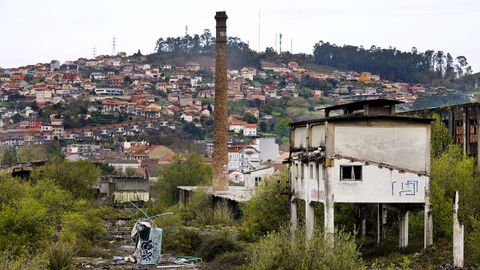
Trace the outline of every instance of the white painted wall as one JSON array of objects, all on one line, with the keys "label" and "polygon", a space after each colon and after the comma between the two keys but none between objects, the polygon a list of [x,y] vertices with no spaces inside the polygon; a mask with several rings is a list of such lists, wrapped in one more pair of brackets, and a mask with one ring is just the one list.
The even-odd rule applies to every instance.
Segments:
[{"label": "white painted wall", "polygon": [[[411,173],[402,173],[397,170],[392,170],[385,167],[380,168],[376,165],[366,165],[360,162],[351,162],[345,159],[335,159],[334,166],[330,168],[333,186],[334,198],[334,202],[354,203],[413,203],[425,203],[425,196],[427,176],[421,176]],[[340,165],[362,165],[362,181],[340,181]]]},{"label": "white painted wall", "polygon": [[317,147],[325,145],[325,125],[317,125],[319,126],[314,126],[312,127],[312,131],[311,146],[313,147]]},{"label": "white painted wall", "polygon": [[406,126],[384,127],[366,126],[368,127],[352,126],[335,124],[334,139],[334,153],[339,155],[384,163],[401,168],[422,172],[427,172],[427,150],[429,146],[427,143],[427,126]]},{"label": "white painted wall", "polygon": [[307,135],[306,131],[306,127],[298,127],[294,129],[294,147],[297,148],[306,147],[306,135]]}]

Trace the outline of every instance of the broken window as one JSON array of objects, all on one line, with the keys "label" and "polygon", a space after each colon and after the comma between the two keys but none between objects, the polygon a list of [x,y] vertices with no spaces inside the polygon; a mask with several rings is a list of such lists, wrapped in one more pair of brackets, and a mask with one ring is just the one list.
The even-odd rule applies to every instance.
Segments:
[{"label": "broken window", "polygon": [[458,143],[462,143],[464,142],[464,138],[463,121],[461,120],[457,120],[455,126],[455,142]]},{"label": "broken window", "polygon": [[469,141],[470,143],[474,143],[477,142],[478,138],[478,132],[477,119],[469,119]]},{"label": "broken window", "polygon": [[353,166],[340,166],[340,180],[347,181],[361,181],[362,179],[362,166],[360,165],[357,165]]}]

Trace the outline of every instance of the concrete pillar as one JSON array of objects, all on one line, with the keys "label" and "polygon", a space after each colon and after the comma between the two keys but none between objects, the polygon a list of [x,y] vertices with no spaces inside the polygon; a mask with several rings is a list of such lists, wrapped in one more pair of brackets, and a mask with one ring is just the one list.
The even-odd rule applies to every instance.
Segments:
[{"label": "concrete pillar", "polygon": [[306,233],[307,239],[311,239],[313,235],[314,231],[314,225],[315,221],[314,214],[314,207],[313,202],[309,201],[310,200],[305,200],[305,221]]},{"label": "concrete pillar", "polygon": [[477,141],[476,139],[477,147],[477,164],[480,168],[480,114],[479,116],[477,111]]},{"label": "concrete pillar", "polygon": [[181,206],[185,206],[186,204],[185,191],[183,189],[179,189],[179,201]]},{"label": "concrete pillar", "polygon": [[325,179],[325,198],[324,211],[325,233],[327,241],[331,244],[333,244],[335,227],[334,222],[334,197],[332,185],[331,181],[330,172],[331,168],[327,167],[324,167]]},{"label": "concrete pillar", "polygon": [[360,204],[360,209],[361,227],[361,235],[362,239],[364,239],[366,235],[366,223],[367,219],[366,210],[366,205],[362,204],[361,206]]},{"label": "concrete pillar", "polygon": [[385,239],[385,226],[387,219],[387,211],[383,204],[381,203],[379,203],[377,207],[378,207],[377,212],[377,243],[380,243],[384,241]]},{"label": "concrete pillar", "polygon": [[400,229],[399,236],[399,247],[401,248],[405,248],[408,246],[409,230],[409,213],[410,212],[405,209],[405,205],[401,205],[400,209],[399,218],[399,231]]},{"label": "concrete pillar", "polygon": [[466,106],[464,106],[463,121],[463,133],[464,131],[463,138],[463,150],[465,155],[468,155],[469,153],[469,124],[468,107]]},{"label": "concrete pillar", "polygon": [[426,198],[424,212],[424,246],[425,250],[428,246],[433,246],[433,218],[432,214],[430,201],[429,196],[429,190],[427,190],[426,193]]},{"label": "concrete pillar", "polygon": [[296,230],[298,227],[298,223],[297,206],[297,202],[295,198],[293,197],[291,197],[290,202],[290,227],[292,232],[296,231]]},{"label": "concrete pillar", "polygon": [[455,192],[454,204],[453,211],[454,209],[453,218],[453,263],[455,267],[463,268],[464,264],[464,226],[461,221],[458,214],[459,207],[458,202],[459,200],[458,191]]}]

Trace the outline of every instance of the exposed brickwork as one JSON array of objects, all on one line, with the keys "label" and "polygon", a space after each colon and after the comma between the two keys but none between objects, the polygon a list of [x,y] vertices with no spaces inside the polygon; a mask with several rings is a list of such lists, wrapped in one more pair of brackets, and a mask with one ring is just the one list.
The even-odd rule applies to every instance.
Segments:
[{"label": "exposed brickwork", "polygon": [[224,191],[228,190],[229,184],[226,170],[228,165],[228,109],[227,92],[228,88],[227,77],[227,47],[226,24],[227,16],[225,12],[217,12],[215,17],[216,21],[216,51],[215,74],[215,99],[214,103],[215,107],[214,116],[214,138],[213,161],[213,187],[214,191]]}]

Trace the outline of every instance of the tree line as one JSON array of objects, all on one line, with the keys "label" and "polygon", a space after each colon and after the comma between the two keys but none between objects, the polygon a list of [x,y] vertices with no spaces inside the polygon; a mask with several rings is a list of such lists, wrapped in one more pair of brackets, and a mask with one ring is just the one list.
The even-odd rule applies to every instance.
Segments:
[{"label": "tree line", "polygon": [[393,81],[428,83],[439,80],[456,80],[472,73],[472,69],[465,56],[457,56],[455,59],[450,53],[441,51],[428,50],[424,52],[419,52],[414,46],[410,52],[397,50],[395,47],[381,48],[374,45],[367,49],[361,46],[358,47],[350,45],[338,46],[329,42],[319,41],[314,46],[313,54],[317,64],[326,65],[346,70],[365,71],[381,75],[382,78]]},{"label": "tree line", "polygon": [[[176,57],[180,56],[189,59],[194,59],[201,56],[206,56],[215,57],[215,38],[208,29],[205,29],[203,34],[186,35],[182,37],[177,37],[159,38],[156,43],[155,50],[158,54],[172,57]],[[259,67],[259,63],[258,54],[250,48],[248,44],[244,42],[238,37],[228,37],[227,41],[228,59],[229,67],[238,69],[247,66]]]}]

